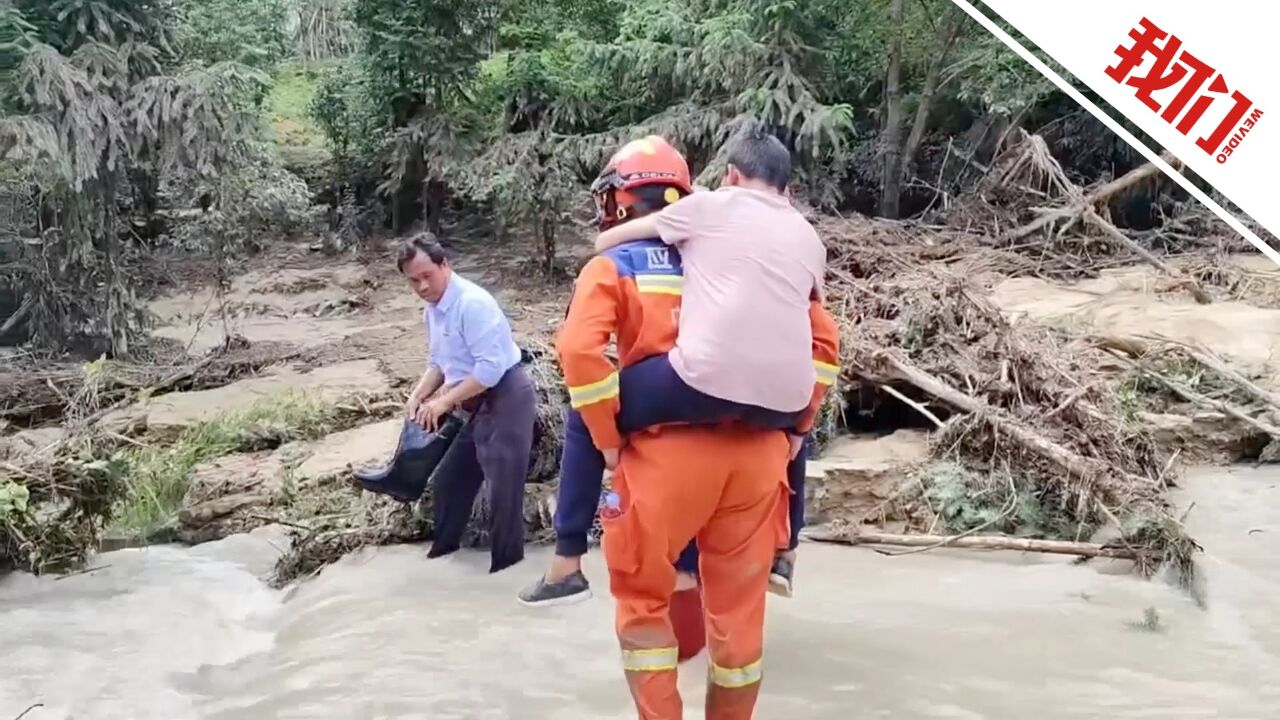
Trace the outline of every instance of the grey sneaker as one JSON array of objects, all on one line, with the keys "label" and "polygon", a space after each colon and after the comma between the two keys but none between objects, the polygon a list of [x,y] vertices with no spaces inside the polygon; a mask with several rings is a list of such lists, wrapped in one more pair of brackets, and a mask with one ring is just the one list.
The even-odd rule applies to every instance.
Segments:
[{"label": "grey sneaker", "polygon": [[523,605],[529,607],[546,607],[572,604],[584,601],[592,597],[588,580],[582,572],[578,571],[559,582],[549,583],[544,576],[531,585],[520,591],[518,601]]},{"label": "grey sneaker", "polygon": [[774,560],[771,570],[769,582],[769,591],[784,597],[792,597],[793,588],[792,579],[794,568],[792,563],[782,555],[777,555]]}]

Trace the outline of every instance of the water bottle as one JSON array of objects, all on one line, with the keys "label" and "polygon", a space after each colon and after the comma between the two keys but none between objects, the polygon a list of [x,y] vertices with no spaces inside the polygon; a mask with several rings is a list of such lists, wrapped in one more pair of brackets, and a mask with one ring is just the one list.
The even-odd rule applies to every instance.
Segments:
[{"label": "water bottle", "polygon": [[615,519],[621,515],[620,504],[621,502],[620,497],[616,492],[610,491],[605,498],[605,505],[601,512],[602,519]]}]

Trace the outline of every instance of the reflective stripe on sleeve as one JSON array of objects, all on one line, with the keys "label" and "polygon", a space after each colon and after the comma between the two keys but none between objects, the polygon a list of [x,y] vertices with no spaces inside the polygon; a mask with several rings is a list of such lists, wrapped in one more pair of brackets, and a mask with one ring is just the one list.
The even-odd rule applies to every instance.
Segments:
[{"label": "reflective stripe on sleeve", "polygon": [[830,386],[835,384],[839,374],[839,367],[835,365],[821,361],[815,360],[814,365],[817,376],[817,382],[823,385]]},{"label": "reflective stripe on sleeve", "polygon": [[619,393],[619,377],[616,371],[599,381],[581,386],[569,386],[568,391],[571,407],[579,410],[581,407],[617,397]]},{"label": "reflective stripe on sleeve", "polygon": [[642,293],[651,293],[675,295],[681,295],[684,278],[680,275],[636,275],[635,279],[637,290]]}]

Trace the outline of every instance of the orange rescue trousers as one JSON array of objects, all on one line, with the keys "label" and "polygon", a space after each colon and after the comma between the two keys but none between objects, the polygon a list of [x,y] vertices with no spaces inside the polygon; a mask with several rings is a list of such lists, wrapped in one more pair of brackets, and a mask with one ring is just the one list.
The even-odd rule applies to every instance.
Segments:
[{"label": "orange rescue trousers", "polygon": [[733,426],[708,427],[669,426],[634,434],[622,452],[612,483],[620,498],[619,515],[604,518],[603,550],[616,603],[616,630],[623,653],[624,671],[641,720],[682,720],[683,705],[677,687],[678,646],[668,609],[676,581],[675,559],[695,536],[701,553],[699,569],[710,663],[706,709],[706,720],[750,720],[759,692],[768,576],[775,551],[788,541],[787,439],[783,432]]}]

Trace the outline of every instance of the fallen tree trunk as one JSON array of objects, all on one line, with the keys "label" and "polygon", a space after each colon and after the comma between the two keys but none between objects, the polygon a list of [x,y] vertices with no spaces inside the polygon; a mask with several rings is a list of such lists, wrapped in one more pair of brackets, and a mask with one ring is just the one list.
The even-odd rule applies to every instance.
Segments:
[{"label": "fallen tree trunk", "polygon": [[[899,358],[889,355],[887,361],[899,378],[959,409],[982,417],[1025,448],[1053,462],[1072,476],[1092,479],[1101,477],[1106,471],[1102,464],[1084,457],[1034,431],[999,409],[991,406],[985,402],[953,388],[937,378]],[[1127,480],[1140,484],[1149,484],[1147,480],[1130,475]]]},{"label": "fallen tree trunk", "polygon": [[1187,401],[1205,408],[1216,411],[1234,418],[1274,438],[1280,439],[1280,429],[1250,415],[1240,408],[1225,402],[1207,397],[1195,392],[1144,366],[1108,348],[1108,352],[1123,362],[1156,381]]},{"label": "fallen tree trunk", "polygon": [[[1148,162],[1118,178],[1100,186],[1086,196],[1086,202],[1092,204],[1109,199],[1117,193],[1161,172],[1160,168],[1153,163]],[[1181,162],[1173,153],[1165,152],[1160,156],[1163,160],[1176,170],[1181,168]]]},{"label": "fallen tree trunk", "polygon": [[873,532],[861,532],[849,533],[820,531],[805,534],[807,538],[817,542],[847,545],[883,545],[905,547],[948,547],[968,549],[1032,552],[1094,558],[1103,557],[1138,561],[1157,557],[1159,553],[1141,548],[1115,547],[1092,543],[995,536],[955,536],[907,535]]},{"label": "fallen tree trunk", "polygon": [[1107,235],[1129,249],[1158,270],[1175,279],[1180,283],[1189,287],[1194,299],[1200,304],[1211,304],[1211,298],[1205,290],[1194,280],[1187,277],[1130,238],[1109,222],[1098,215],[1091,206],[1086,206],[1084,210],[1084,216],[1088,223],[1102,231]]},{"label": "fallen tree trunk", "polygon": [[[1160,168],[1150,162],[1133,170],[1121,177],[1103,185],[1083,197],[1079,202],[1054,210],[1045,211],[1040,217],[1009,232],[1002,237],[1002,242],[1012,242],[1026,237],[1058,220],[1070,219],[1076,222],[1089,210],[1099,203],[1106,201],[1116,194],[1160,172]],[[1180,162],[1175,156],[1166,152],[1160,157],[1176,169],[1180,167]]]}]

